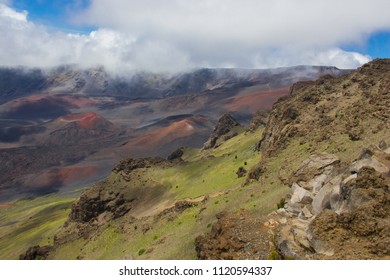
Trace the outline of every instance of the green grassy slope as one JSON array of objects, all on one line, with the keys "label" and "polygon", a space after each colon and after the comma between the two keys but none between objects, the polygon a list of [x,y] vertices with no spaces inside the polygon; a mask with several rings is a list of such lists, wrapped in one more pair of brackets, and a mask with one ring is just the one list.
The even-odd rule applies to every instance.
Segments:
[{"label": "green grassy slope", "polygon": [[71,203],[76,199],[71,197],[64,197],[52,195],[29,200],[20,200],[8,203],[8,207],[0,210],[0,259],[18,259],[20,254],[24,253],[30,246],[39,245],[49,245],[53,244],[53,238],[55,234],[67,219],[70,209]]},{"label": "green grassy slope", "polygon": [[[194,241],[197,236],[210,230],[212,224],[216,219],[216,214],[222,211],[238,211],[244,208],[264,215],[276,209],[276,203],[288,192],[288,188],[278,181],[265,183],[254,181],[244,185],[245,177],[238,178],[236,172],[241,166],[248,170],[261,160],[259,153],[254,151],[254,147],[261,135],[263,127],[254,132],[247,132],[241,129],[239,135],[224,142],[214,149],[206,150],[187,148],[183,156],[185,162],[169,167],[158,167],[136,170],[138,180],[130,183],[121,180],[121,174],[112,174],[106,184],[124,185],[129,183],[129,188],[151,182],[155,185],[164,188],[165,192],[159,199],[154,201],[154,205],[145,202],[143,211],[139,210],[112,221],[99,228],[93,236],[71,240],[57,247],[49,257],[55,259],[73,259],[77,258],[90,259],[196,259]],[[182,212],[165,210],[177,202],[184,200],[194,202],[193,206],[186,209]],[[158,210],[150,210],[155,205],[159,206]]]}]

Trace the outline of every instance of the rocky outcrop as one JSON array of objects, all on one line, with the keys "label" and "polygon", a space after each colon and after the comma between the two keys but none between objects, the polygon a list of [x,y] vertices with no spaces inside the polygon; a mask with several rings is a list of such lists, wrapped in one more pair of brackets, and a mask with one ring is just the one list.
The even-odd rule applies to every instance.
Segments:
[{"label": "rocky outcrop", "polygon": [[134,170],[144,168],[150,168],[153,166],[162,165],[164,164],[169,165],[169,162],[163,158],[157,157],[150,157],[148,158],[128,158],[121,161],[113,170],[114,173],[124,172],[125,173],[129,173],[133,171]]},{"label": "rocky outcrop", "polygon": [[[73,203],[70,215],[70,222],[86,223],[103,224],[107,221],[121,217],[131,210],[135,204],[145,200],[149,195],[153,196],[154,192],[147,187],[119,188],[107,181],[104,181],[85,190],[83,194]],[[169,166],[172,164],[165,159],[156,157],[157,158],[145,158],[139,159],[129,158],[121,161],[112,171],[117,174],[120,173],[121,179],[130,182],[135,179],[132,173],[138,169],[150,168],[154,166]],[[153,188],[155,191],[159,188]]]},{"label": "rocky outcrop", "polygon": [[170,160],[182,159],[180,158],[183,156],[184,152],[184,148],[182,147],[181,147],[170,154],[167,159]]},{"label": "rocky outcrop", "polygon": [[206,149],[204,150],[213,148],[216,146],[217,142],[221,137],[222,136],[227,136],[227,134],[231,132],[233,128],[238,126],[240,125],[234,118],[234,117],[229,114],[224,114],[219,120],[217,124],[209,138],[202,148]]},{"label": "rocky outcrop", "polygon": [[104,213],[109,214],[113,218],[117,218],[122,216],[128,212],[132,207],[132,202],[136,199],[126,200],[123,195],[117,192],[105,192],[101,190],[98,191],[94,189],[85,191],[82,196],[72,205],[70,216],[70,220],[77,222],[86,223],[94,220],[98,218],[100,214]]},{"label": "rocky outcrop", "polygon": [[247,170],[243,167],[241,167],[243,166],[239,167],[236,173],[238,177],[239,178],[243,177],[247,174]]},{"label": "rocky outcrop", "polygon": [[389,128],[390,86],[390,59],[378,59],[364,65],[356,71],[341,77],[324,76],[316,81],[298,82],[291,87],[289,96],[281,98],[274,104],[265,130],[256,150],[261,150],[264,158],[271,156],[286,148],[293,139],[299,138],[303,142],[315,142],[329,141],[342,135],[346,135],[351,141],[363,141],[372,135]]},{"label": "rocky outcrop", "polygon": [[260,110],[256,112],[251,121],[249,125],[248,130],[250,132],[255,132],[258,128],[262,126],[266,126],[268,118],[269,118],[270,112],[265,110]]},{"label": "rocky outcrop", "polygon": [[52,246],[42,246],[42,247],[38,245],[39,246],[35,246],[28,248],[28,249],[25,253],[21,254],[19,258],[21,260],[42,260],[46,259],[52,248]]},{"label": "rocky outcrop", "polygon": [[358,259],[365,259],[390,258],[390,250],[386,249],[390,243],[390,176],[390,149],[382,150],[377,146],[363,151],[359,159],[348,165],[342,164],[337,157],[325,153],[313,155],[301,164],[297,171],[292,174],[290,181],[292,192],[284,207],[271,215],[280,225],[277,236],[277,244],[280,254],[285,258],[303,259],[320,258],[343,259],[347,258]]}]

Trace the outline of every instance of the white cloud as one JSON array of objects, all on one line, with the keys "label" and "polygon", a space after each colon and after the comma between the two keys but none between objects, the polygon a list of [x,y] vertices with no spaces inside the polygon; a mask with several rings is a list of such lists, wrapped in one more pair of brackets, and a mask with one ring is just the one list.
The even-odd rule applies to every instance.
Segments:
[{"label": "white cloud", "polygon": [[271,52],[264,56],[264,52],[256,56],[254,60],[256,68],[280,67],[285,66],[286,61],[288,61],[290,65],[333,65],[343,69],[351,69],[356,68],[372,59],[368,56],[353,52],[347,52],[339,48],[336,47],[325,49],[320,50],[304,49],[298,51],[285,49]]},{"label": "white cloud", "polygon": [[53,66],[64,63],[79,64],[86,67],[102,64],[112,71],[150,70],[155,71],[173,71],[196,67],[255,67],[262,68],[302,64],[321,65],[334,65],[341,68],[354,68],[369,60],[369,57],[362,54],[344,51],[338,46],[350,43],[363,43],[369,34],[377,30],[390,30],[389,4],[388,0],[317,0],[270,0],[199,0],[195,1],[177,0],[160,1],[156,0],[92,0],[89,8],[73,17],[74,22],[96,25],[100,28],[87,35],[80,35],[59,33],[49,33],[43,26],[39,26],[29,21],[26,12],[17,12],[0,3],[0,60],[3,65]]},{"label": "white cloud", "polygon": [[2,5],[0,1],[0,17],[4,20],[6,21],[7,20],[11,23],[18,23],[16,22],[22,23],[26,23],[27,21],[27,15],[28,15],[27,11],[20,12],[16,12],[16,11],[3,4]]}]

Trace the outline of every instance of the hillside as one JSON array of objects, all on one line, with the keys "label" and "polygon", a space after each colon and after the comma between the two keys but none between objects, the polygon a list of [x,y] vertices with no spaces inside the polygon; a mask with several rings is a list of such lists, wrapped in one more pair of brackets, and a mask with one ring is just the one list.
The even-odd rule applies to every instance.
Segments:
[{"label": "hillside", "polygon": [[[274,207],[274,203],[287,189],[281,189],[279,193],[269,192],[266,188],[262,190],[265,204],[255,206],[251,201],[258,191],[257,187],[242,187],[246,176],[239,175],[237,171],[253,165],[258,161],[258,154],[253,151],[254,147],[263,128],[257,128],[255,132],[246,132],[245,128],[238,126],[226,134],[237,135],[224,141],[223,136],[218,141],[218,147],[207,150],[192,148],[184,148],[182,157],[171,160],[161,158],[125,159],[113,169],[111,175],[101,182],[87,189],[66,212],[60,212],[62,218],[70,211],[69,218],[65,224],[55,235],[54,246],[46,257],[52,259],[81,259],[160,258],[164,259],[169,258],[192,259],[197,257],[193,246],[195,238],[210,227],[215,218],[215,214],[229,207],[242,208],[245,204],[248,209],[258,209],[266,214]],[[11,225],[6,227],[13,239],[36,240],[30,231],[20,232],[16,230],[21,226]],[[30,244],[20,243],[20,247],[9,248],[8,257],[24,252]],[[50,213],[41,210],[32,217],[44,219]],[[30,204],[35,205],[35,200],[22,202],[23,209],[30,209]],[[42,246],[52,244],[51,240],[43,238],[38,244]],[[55,196],[52,200],[61,203],[65,198]],[[3,210],[13,213],[19,205]],[[24,228],[29,228],[30,221],[22,222]],[[35,251],[29,251],[33,256]],[[34,207],[30,211],[34,213]],[[96,248],[106,248],[101,250]]]},{"label": "hillside", "polygon": [[[104,180],[89,187],[71,204],[68,197],[57,196],[1,205],[2,250],[0,258],[21,258],[74,259],[313,259],[390,259],[388,248],[390,225],[389,217],[390,133],[390,59],[372,61],[353,72],[339,77],[324,76],[313,82],[298,82],[291,87],[289,95],[278,100],[273,106],[269,117],[259,112],[248,127],[240,126],[231,116],[225,115],[220,119],[204,148],[180,148],[167,159],[156,157],[123,159]],[[20,218],[23,212],[32,218],[26,221]],[[38,234],[35,230],[46,228],[45,234]],[[45,200],[51,200],[52,204],[45,206]],[[186,126],[193,123],[182,122]],[[41,245],[28,249],[32,245]]]}]

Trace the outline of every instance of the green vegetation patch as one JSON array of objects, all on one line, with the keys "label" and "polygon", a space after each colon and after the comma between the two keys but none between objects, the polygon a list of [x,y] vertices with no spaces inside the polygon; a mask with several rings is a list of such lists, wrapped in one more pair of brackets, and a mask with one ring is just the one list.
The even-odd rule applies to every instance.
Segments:
[{"label": "green vegetation patch", "polygon": [[51,245],[53,242],[53,237],[66,220],[69,214],[71,204],[74,200],[74,198],[55,196],[46,196],[29,200],[20,200],[8,203],[11,207],[4,209],[0,209],[0,259],[18,259],[20,254],[24,253],[30,246],[39,245]]}]

